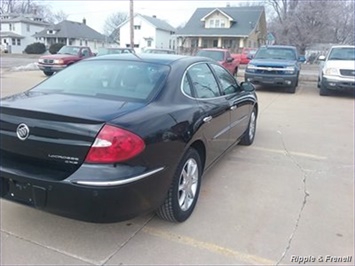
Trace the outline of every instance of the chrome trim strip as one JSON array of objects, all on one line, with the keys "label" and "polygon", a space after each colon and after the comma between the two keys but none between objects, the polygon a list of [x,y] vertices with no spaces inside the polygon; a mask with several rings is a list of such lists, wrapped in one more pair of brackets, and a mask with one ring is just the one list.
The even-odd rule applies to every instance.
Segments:
[{"label": "chrome trim strip", "polygon": [[145,173],[141,175],[129,178],[124,180],[110,181],[72,181],[73,183],[82,185],[95,186],[113,186],[122,185],[134,182],[140,180],[156,173],[163,170],[165,168],[163,167],[162,167],[146,173]]}]

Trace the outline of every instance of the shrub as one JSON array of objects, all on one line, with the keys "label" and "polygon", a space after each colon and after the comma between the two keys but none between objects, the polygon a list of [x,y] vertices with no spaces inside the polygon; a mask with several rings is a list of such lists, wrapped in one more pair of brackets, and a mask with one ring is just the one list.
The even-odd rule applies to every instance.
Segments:
[{"label": "shrub", "polygon": [[26,52],[24,53],[31,54],[43,54],[46,50],[46,48],[44,44],[42,43],[36,42],[38,43],[34,43],[27,46],[24,51]]},{"label": "shrub", "polygon": [[57,54],[58,51],[64,46],[65,46],[65,44],[59,43],[56,43],[52,44],[49,48],[49,52],[52,54]]}]

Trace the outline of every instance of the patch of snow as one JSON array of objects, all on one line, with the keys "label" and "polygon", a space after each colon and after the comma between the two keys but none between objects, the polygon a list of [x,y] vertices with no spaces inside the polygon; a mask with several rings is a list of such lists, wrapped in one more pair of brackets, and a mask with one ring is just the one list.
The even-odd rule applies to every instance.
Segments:
[{"label": "patch of snow", "polygon": [[14,67],[11,68],[11,71],[25,71],[38,70],[39,68],[38,69],[38,65],[35,61],[34,63],[31,63],[26,65]]}]

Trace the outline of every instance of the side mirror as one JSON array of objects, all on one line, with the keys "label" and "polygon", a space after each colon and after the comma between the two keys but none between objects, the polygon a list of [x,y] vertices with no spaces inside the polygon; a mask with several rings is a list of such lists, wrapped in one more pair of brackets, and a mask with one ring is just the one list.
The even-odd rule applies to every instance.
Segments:
[{"label": "side mirror", "polygon": [[325,56],[324,55],[320,55],[318,58],[319,61],[325,61]]},{"label": "side mirror", "polygon": [[255,88],[253,84],[247,81],[246,82],[242,82],[240,85],[241,89],[244,91],[250,92],[255,91]]},{"label": "side mirror", "polygon": [[250,54],[248,54],[247,57],[247,59],[251,59],[250,60],[254,58],[254,55]]},{"label": "side mirror", "polygon": [[306,60],[305,56],[300,56],[298,59],[298,61],[304,63]]},{"label": "side mirror", "polygon": [[235,59],[231,57],[230,57],[225,60],[229,63],[233,61]]}]

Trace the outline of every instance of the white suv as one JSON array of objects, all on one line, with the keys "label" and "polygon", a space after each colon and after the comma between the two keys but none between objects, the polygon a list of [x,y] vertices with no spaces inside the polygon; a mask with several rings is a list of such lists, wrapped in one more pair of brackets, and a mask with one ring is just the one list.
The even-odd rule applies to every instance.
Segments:
[{"label": "white suv", "polygon": [[330,90],[350,90],[355,91],[355,46],[343,45],[339,45],[335,46],[332,46],[327,56],[321,56],[318,58],[321,62],[318,80],[318,86],[320,89],[320,95],[328,95]]}]

